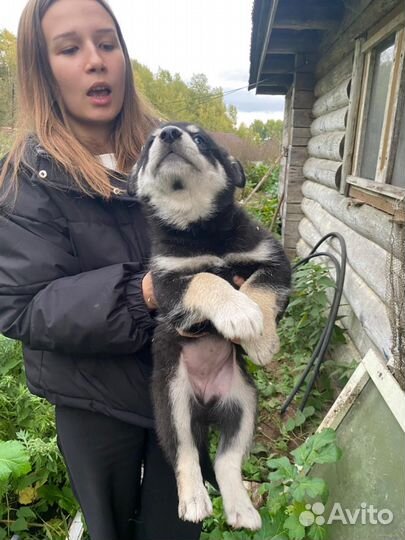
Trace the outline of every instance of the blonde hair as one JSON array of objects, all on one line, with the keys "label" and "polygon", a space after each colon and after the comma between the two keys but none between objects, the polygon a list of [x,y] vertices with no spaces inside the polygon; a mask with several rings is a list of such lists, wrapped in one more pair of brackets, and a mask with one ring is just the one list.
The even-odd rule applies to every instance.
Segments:
[{"label": "blonde hair", "polygon": [[[17,184],[17,173],[21,164],[25,161],[24,157],[29,136],[34,134],[42,148],[68,172],[82,191],[89,194],[96,193],[106,198],[111,196],[111,187],[107,171],[90,151],[75,136],[69,127],[59,91],[49,63],[46,43],[41,25],[42,19],[49,7],[58,0],[29,0],[20,18],[17,40],[18,86],[18,118],[16,139],[4,164],[0,176],[0,187],[4,181],[7,172],[11,165],[13,172],[11,184]],[[110,7],[105,0],[95,0],[106,10],[113,20],[124,56],[126,69],[123,106],[115,122],[112,141],[116,156],[118,170],[128,172],[136,161],[144,141],[156,122],[152,109],[136,92],[133,77],[130,57],[119,25]]]}]

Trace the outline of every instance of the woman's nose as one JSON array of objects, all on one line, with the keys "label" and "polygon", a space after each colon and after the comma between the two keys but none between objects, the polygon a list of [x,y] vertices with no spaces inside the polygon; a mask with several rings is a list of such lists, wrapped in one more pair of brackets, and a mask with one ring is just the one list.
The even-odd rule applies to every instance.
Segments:
[{"label": "woman's nose", "polygon": [[95,45],[90,45],[87,52],[86,67],[86,71],[90,72],[95,71],[104,71],[106,66],[102,55],[99,49]]}]

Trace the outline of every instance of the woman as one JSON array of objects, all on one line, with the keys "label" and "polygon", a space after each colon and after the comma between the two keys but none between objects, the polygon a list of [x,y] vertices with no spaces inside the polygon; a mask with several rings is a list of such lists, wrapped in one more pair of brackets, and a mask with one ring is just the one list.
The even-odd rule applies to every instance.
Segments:
[{"label": "woman", "polygon": [[21,18],[18,35],[18,57],[21,127],[15,144],[3,165],[0,179],[3,216],[0,221],[0,333],[23,342],[28,386],[33,393],[45,398],[55,405],[58,441],[68,469],[73,488],[82,508],[92,540],[190,540],[199,538],[201,525],[179,521],[177,515],[177,494],[173,472],[164,459],[155,439],[148,387],[151,363],[149,346],[154,325],[152,313],[156,307],[151,279],[146,270],[149,248],[146,225],[138,202],[126,195],[125,175],[134,164],[146,136],[154,124],[152,116],[135,92],[129,56],[117,20],[104,0],[29,0]]}]

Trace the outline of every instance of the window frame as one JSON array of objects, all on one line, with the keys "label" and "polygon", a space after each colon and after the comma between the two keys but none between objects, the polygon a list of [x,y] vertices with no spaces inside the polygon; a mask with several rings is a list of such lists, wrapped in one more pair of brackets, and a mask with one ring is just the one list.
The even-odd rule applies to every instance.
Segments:
[{"label": "window frame", "polygon": [[[356,40],[356,44],[352,78],[352,90],[354,90],[349,107],[347,142],[348,146],[345,150],[343,166],[344,174],[341,193],[359,198],[359,194],[365,192],[365,202],[372,201],[373,206],[378,206],[375,200],[386,198],[390,200],[404,199],[405,187],[392,186],[389,182],[393,174],[395,162],[395,152],[399,139],[399,131],[401,116],[405,102],[405,9],[379,29],[373,32],[368,39],[360,37]],[[375,180],[370,180],[360,176],[361,161],[367,123],[367,116],[372,86],[374,61],[376,48],[395,33],[395,46],[393,66],[391,72],[385,109],[377,162]],[[387,206],[382,204],[381,209],[387,211]],[[374,196],[367,198],[367,192]]]}]

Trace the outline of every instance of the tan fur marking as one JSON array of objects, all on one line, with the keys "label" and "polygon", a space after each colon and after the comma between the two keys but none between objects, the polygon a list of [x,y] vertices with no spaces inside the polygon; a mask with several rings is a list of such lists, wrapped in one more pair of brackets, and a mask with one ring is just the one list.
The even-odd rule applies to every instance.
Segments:
[{"label": "tan fur marking", "polygon": [[183,301],[184,307],[192,313],[195,319],[201,317],[208,319],[212,322],[220,334],[229,339],[254,340],[263,333],[263,316],[259,306],[246,295],[236,290],[227,282],[221,278],[212,274],[201,272],[193,277],[185,294]]},{"label": "tan fur marking", "polygon": [[252,300],[260,307],[263,314],[264,324],[264,332],[258,339],[242,342],[242,345],[253,362],[262,365],[266,365],[279,350],[279,339],[277,333],[276,318],[278,313],[277,298],[277,294],[272,290],[267,288],[252,285],[248,280],[241,286],[240,290]]},{"label": "tan fur marking", "polygon": [[233,289],[231,285],[221,278],[213,274],[202,272],[194,276],[188,287],[184,297],[183,303],[186,308],[192,310],[200,310],[204,312],[208,312],[213,304],[217,304],[219,302],[225,302],[229,296],[233,293]]}]

